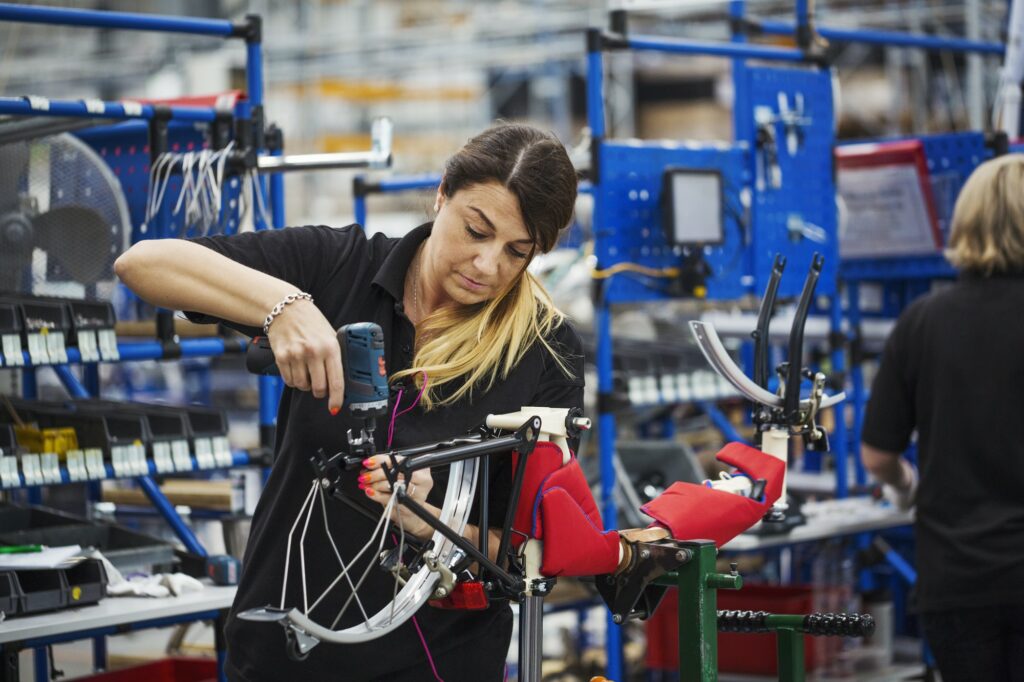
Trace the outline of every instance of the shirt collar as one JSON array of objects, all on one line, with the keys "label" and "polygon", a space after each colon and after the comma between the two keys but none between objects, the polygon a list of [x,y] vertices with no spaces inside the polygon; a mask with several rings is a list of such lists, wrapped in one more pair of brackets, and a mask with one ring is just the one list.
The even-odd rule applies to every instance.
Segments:
[{"label": "shirt collar", "polygon": [[428,222],[415,228],[402,237],[394,248],[389,253],[371,283],[384,289],[397,301],[402,301],[404,296],[404,284],[407,272],[414,256],[421,243],[430,236],[432,228],[432,222]]}]

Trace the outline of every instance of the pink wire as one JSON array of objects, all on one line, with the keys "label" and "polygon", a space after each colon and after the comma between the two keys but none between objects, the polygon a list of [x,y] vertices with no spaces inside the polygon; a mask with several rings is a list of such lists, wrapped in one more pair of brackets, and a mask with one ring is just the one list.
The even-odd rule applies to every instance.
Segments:
[{"label": "pink wire", "polygon": [[428,383],[428,376],[426,372],[423,372],[423,384],[416,398],[410,406],[401,412],[398,411],[404,391],[403,389],[399,389],[398,395],[395,404],[389,426],[386,447],[390,448],[393,438],[395,425],[397,417],[401,416],[412,410],[418,404],[424,393]]},{"label": "pink wire", "polygon": [[445,682],[440,676],[437,670],[424,636],[418,623],[415,616],[413,616],[412,621],[418,634],[435,678],[439,682]]},{"label": "pink wire", "polygon": [[[398,417],[404,415],[418,405],[421,398],[427,386],[428,378],[426,372],[423,372],[423,384],[418,395],[411,405],[401,412],[398,412],[403,394],[403,389],[399,389],[389,426],[386,447],[390,448],[393,439],[395,423]],[[439,682],[444,682],[438,672],[427,643],[421,629],[415,616],[413,616],[412,621],[418,635],[435,678]],[[396,539],[392,536],[393,541]]]}]

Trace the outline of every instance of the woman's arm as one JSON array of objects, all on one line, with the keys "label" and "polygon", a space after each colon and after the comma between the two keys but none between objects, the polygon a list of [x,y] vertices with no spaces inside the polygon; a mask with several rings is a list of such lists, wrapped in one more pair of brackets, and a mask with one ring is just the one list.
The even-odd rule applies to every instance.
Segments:
[{"label": "woman's arm", "polygon": [[[298,290],[295,285],[248,267],[201,245],[178,239],[140,241],[118,258],[114,267],[116,275],[134,292],[151,304],[169,309],[195,311],[248,326],[261,327],[268,313],[279,301]],[[305,300],[298,300],[286,306],[273,322],[268,336],[285,384],[301,390],[310,391],[318,398],[329,397],[328,408],[334,413],[343,403],[344,383],[339,346],[333,328],[316,306]]]}]

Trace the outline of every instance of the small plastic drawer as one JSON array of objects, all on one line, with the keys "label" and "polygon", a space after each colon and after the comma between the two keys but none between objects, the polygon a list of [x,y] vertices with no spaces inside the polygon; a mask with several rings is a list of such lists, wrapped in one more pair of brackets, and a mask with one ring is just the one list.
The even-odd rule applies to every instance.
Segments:
[{"label": "small plastic drawer", "polygon": [[41,570],[21,570],[13,572],[20,588],[21,598],[21,607],[18,614],[22,616],[62,609],[68,605],[68,586],[64,571],[60,569],[43,569]]},{"label": "small plastic drawer", "polygon": [[5,617],[11,617],[16,615],[20,612],[21,598],[20,588],[15,575],[13,571],[0,571],[0,613],[3,613]]},{"label": "small plastic drawer", "polygon": [[64,569],[68,590],[68,607],[94,604],[107,595],[107,576],[102,561],[95,559],[87,559],[70,568]]}]

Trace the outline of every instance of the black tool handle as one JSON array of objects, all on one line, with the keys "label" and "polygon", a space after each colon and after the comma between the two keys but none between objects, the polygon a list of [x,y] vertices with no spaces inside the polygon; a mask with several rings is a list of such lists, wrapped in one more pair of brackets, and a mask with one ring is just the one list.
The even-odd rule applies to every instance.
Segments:
[{"label": "black tool handle", "polygon": [[273,352],[268,338],[264,336],[260,336],[252,339],[246,350],[246,369],[251,373],[259,375],[278,376],[279,372]]}]

